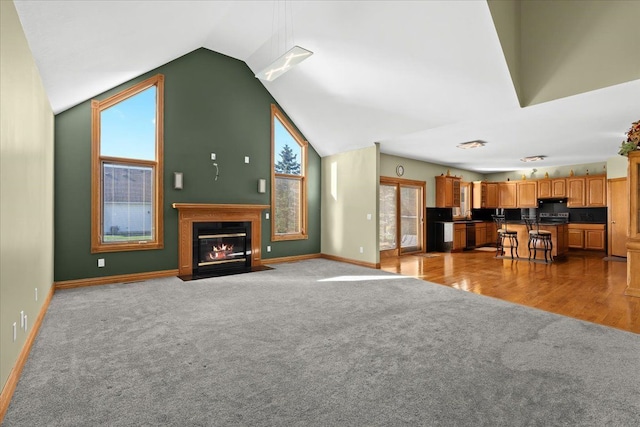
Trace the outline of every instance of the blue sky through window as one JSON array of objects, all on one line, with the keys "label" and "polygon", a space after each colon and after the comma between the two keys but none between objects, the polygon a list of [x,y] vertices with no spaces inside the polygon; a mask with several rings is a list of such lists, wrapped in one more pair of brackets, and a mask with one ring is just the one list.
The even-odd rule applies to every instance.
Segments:
[{"label": "blue sky through window", "polygon": [[108,156],[148,160],[155,160],[156,130],[156,86],[153,86],[101,112],[101,132],[100,151],[102,156]]},{"label": "blue sky through window", "polygon": [[274,133],[275,140],[274,144],[275,148],[274,157],[276,164],[281,158],[280,154],[285,145],[288,145],[296,156],[297,163],[301,163],[301,148],[297,142],[289,132],[280,121],[277,117],[274,117],[275,130]]}]

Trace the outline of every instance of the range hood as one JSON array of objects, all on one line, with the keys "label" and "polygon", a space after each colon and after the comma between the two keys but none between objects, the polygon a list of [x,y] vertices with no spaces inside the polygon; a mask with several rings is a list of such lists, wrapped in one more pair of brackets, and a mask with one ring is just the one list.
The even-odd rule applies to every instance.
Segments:
[{"label": "range hood", "polygon": [[540,205],[544,204],[561,203],[566,204],[569,198],[565,197],[557,197],[555,198],[539,198],[538,200],[538,204]]}]

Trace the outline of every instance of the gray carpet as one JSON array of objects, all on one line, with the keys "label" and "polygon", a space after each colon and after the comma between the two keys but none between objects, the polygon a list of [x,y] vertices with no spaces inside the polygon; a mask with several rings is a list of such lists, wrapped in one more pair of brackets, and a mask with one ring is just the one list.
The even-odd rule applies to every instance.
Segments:
[{"label": "gray carpet", "polygon": [[275,266],[275,270],[187,282],[173,278],[59,291],[54,296],[6,416],[4,426],[159,426],[291,426],[433,425],[438,426],[548,426],[552,425],[629,426],[640,425],[640,336],[413,279],[327,260],[312,260]]}]

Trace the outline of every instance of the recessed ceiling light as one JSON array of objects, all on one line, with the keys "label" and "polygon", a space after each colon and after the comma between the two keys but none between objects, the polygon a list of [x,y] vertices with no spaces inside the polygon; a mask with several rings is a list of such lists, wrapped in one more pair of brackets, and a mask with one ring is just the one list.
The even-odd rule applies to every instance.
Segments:
[{"label": "recessed ceiling light", "polygon": [[467,149],[483,147],[486,143],[485,141],[477,140],[473,141],[471,141],[463,143],[458,144],[457,147],[463,149]]},{"label": "recessed ceiling light", "polygon": [[547,156],[543,155],[538,155],[536,156],[532,156],[521,158],[520,161],[525,162],[531,162],[544,160]]}]

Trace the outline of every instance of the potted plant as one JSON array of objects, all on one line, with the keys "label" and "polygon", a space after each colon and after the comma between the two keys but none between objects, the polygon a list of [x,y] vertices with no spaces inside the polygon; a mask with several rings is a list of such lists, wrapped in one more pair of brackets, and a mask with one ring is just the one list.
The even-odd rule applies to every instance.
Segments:
[{"label": "potted plant", "polygon": [[628,153],[632,151],[637,150],[640,143],[640,120],[633,123],[627,133],[627,140],[622,142],[620,147],[619,154],[624,156],[628,156]]}]

